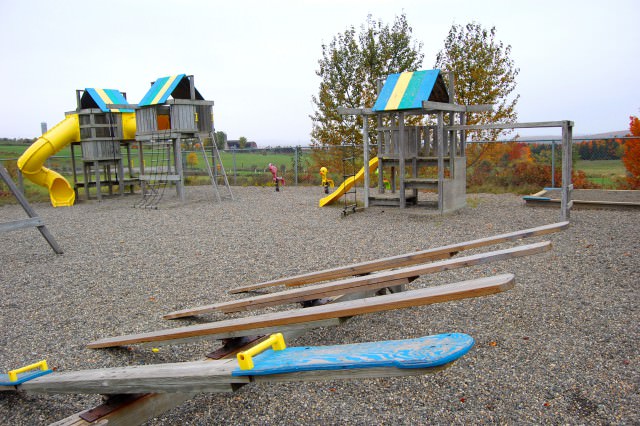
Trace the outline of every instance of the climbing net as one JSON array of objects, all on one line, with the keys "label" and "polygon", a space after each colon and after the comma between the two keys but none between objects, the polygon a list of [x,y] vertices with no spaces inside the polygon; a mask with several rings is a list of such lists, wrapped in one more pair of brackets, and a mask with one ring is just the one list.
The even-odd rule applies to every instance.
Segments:
[{"label": "climbing net", "polygon": [[[142,197],[139,202],[133,206],[137,208],[157,209],[159,203],[163,196],[168,183],[168,176],[172,170],[172,163],[171,159],[173,140],[169,138],[167,133],[166,137],[160,135],[145,145],[149,148],[144,153],[144,158],[149,160],[149,165],[144,167],[145,172],[142,187]],[[143,149],[141,144],[139,149]]]}]

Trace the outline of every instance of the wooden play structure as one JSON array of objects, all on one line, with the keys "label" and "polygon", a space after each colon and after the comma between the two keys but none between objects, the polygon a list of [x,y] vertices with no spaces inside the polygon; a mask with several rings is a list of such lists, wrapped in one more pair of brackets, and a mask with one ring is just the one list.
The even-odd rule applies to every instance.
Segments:
[{"label": "wooden play structure", "polygon": [[233,392],[250,383],[386,377],[436,373],[449,366],[473,346],[473,338],[464,334],[450,333],[405,340],[319,347],[286,348],[281,336],[267,334],[280,333],[288,340],[316,327],[336,326],[355,316],[496,294],[514,287],[514,275],[509,273],[408,290],[407,286],[419,276],[452,269],[543,253],[551,249],[550,242],[544,241],[455,258],[460,251],[485,247],[558,232],[568,227],[567,221],[466,242],[299,275],[233,289],[232,294],[282,286],[291,288],[228,302],[185,309],[167,314],[165,318],[172,319],[215,311],[230,312],[261,309],[269,306],[296,304],[301,307],[194,325],[102,339],[89,343],[88,347],[93,349],[141,344],[175,344],[203,339],[220,339],[225,344],[202,360],[156,365],[148,365],[65,372],[44,371],[40,362],[12,372],[28,374],[30,367],[34,369],[34,379],[27,378],[20,383],[0,380],[0,391],[14,391],[54,393],[99,393],[107,396],[104,404],[61,420],[57,425],[84,425],[97,424],[124,425],[139,424],[176,406],[200,392]]},{"label": "wooden play structure", "polygon": [[[136,107],[136,140],[139,145],[140,176],[143,198],[138,207],[156,207],[168,183],[175,184],[177,195],[184,202],[184,173],[182,153],[183,146],[200,149],[203,155],[217,200],[222,200],[217,180],[219,172],[228,197],[234,199],[216,144],[212,109],[214,102],[205,100],[194,84],[194,77],[182,74],[161,78],[155,81]],[[210,164],[205,151],[205,140],[211,144],[213,162],[219,165],[221,171],[216,170],[216,164]],[[150,163],[146,164],[145,157],[150,159]]]},{"label": "wooden play structure", "polygon": [[[80,139],[70,143],[74,189],[78,197],[84,188],[84,200],[91,198],[91,188],[95,189],[95,199],[102,200],[102,187],[107,187],[111,196],[116,186],[119,195],[123,195],[127,186],[132,194],[139,178],[134,173],[130,146],[134,143],[135,133],[135,118],[134,111],[127,101],[125,93],[111,89],[86,88],[76,91],[77,107],[76,111],[66,113],[66,115],[76,114],[78,118],[79,133]],[[77,163],[81,163],[82,179],[77,174]],[[80,153],[76,152],[80,146]]]},{"label": "wooden play structure", "polygon": [[[365,165],[369,162],[368,156],[369,146],[368,116],[376,121],[376,141],[378,157],[378,194],[371,194],[365,184],[365,207],[372,205],[394,206],[402,208],[418,204],[418,190],[428,190],[438,193],[435,206],[440,213],[455,211],[466,206],[466,164],[464,131],[445,130],[445,115],[449,123],[464,124],[468,113],[491,110],[492,106],[488,105],[467,106],[454,104],[454,81],[452,72],[445,75],[438,70],[424,70],[389,75],[380,90],[373,108],[352,109],[340,107],[339,112],[345,115],[363,115]],[[435,120],[435,124],[425,126],[423,118],[428,116]],[[384,180],[385,170],[390,182],[390,190],[386,189]],[[365,182],[369,182],[369,174],[365,167]]]},{"label": "wooden play structure", "polygon": [[[206,164],[217,201],[221,201],[218,179],[227,190],[226,197],[234,199],[216,144],[212,111],[213,101],[204,100],[195,87],[193,76],[180,74],[156,80],[138,105],[128,103],[125,93],[114,89],[87,88],[76,91],[77,109],[65,113],[65,119],[38,138],[18,160],[18,167],[23,175],[37,184],[48,188],[53,207],[72,206],[84,188],[84,199],[91,199],[93,189],[96,199],[102,200],[102,188],[107,187],[110,196],[116,187],[118,194],[123,195],[127,186],[132,194],[139,183],[142,188],[143,196],[140,207],[156,207],[168,184],[175,185],[179,199],[184,200],[184,174],[182,152],[185,148],[199,149]],[[71,149],[73,185],[60,174],[45,167],[45,161],[69,144]],[[138,168],[134,167],[131,151],[138,148]],[[211,146],[212,166],[205,148],[205,142]]]},{"label": "wooden play structure", "polygon": [[[466,207],[466,132],[472,130],[531,128],[561,128],[563,150],[561,220],[568,220],[571,207],[571,154],[573,122],[569,121],[467,125],[468,114],[492,111],[493,105],[460,105],[455,103],[454,76],[452,72],[444,73],[436,69],[390,74],[379,89],[378,98],[372,108],[338,108],[338,112],[343,115],[363,116],[363,164],[370,164],[369,118],[375,120],[378,176],[377,194],[370,194],[370,169],[363,166],[364,183],[364,206],[380,205],[404,208],[418,203],[418,191],[431,191],[437,193],[437,201],[426,205],[436,207],[437,211],[443,214]],[[390,191],[385,189],[385,172],[389,173]],[[426,125],[425,121],[436,123]]]}]

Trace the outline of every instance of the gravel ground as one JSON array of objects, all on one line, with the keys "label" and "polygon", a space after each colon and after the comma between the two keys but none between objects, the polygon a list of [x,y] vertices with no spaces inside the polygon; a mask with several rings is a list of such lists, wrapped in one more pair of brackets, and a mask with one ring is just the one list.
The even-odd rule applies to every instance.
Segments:
[{"label": "gravel ground", "polygon": [[[194,321],[164,322],[162,314],[173,310],[232,298],[225,290],[240,285],[557,222],[559,210],[527,206],[515,195],[470,195],[467,209],[445,217],[414,208],[403,210],[377,207],[342,218],[340,207],[317,208],[322,189],[285,187],[279,194],[271,188],[233,188],[238,201],[213,204],[209,187],[187,188],[186,204],[178,203],[172,193],[164,197],[159,210],[133,209],[138,195],[83,203],[71,208],[54,209],[44,204],[34,205],[66,253],[57,257],[34,228],[0,234],[0,370],[4,371],[45,358],[59,371],[115,366],[195,360],[215,347],[214,342],[165,346],[156,354],[148,348],[89,350],[84,345],[97,338],[188,324]],[[433,376],[245,386],[233,394],[202,394],[147,424],[151,425],[258,424],[546,424],[640,424],[639,321],[640,244],[637,212],[596,210],[572,211],[571,227],[564,232],[528,241],[553,240],[554,250],[545,254],[422,277],[410,286],[420,287],[505,272],[516,274],[516,288],[494,296],[357,317],[338,327],[313,330],[288,345],[332,344],[415,337],[444,332],[465,332],[477,339],[475,348],[450,368]],[[99,402],[100,396],[16,394],[0,393],[0,423],[14,425],[38,425],[56,421]],[[0,223],[25,217],[19,206],[0,207]],[[203,317],[212,321],[222,316],[211,314]]]}]

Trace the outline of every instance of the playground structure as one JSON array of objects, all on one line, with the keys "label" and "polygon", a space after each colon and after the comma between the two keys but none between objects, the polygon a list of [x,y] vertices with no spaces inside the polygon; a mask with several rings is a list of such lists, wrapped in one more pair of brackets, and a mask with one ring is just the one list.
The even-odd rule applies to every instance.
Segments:
[{"label": "playground structure", "polygon": [[[101,339],[90,343],[87,347],[98,348],[151,343],[155,346],[212,338],[225,340],[225,346],[199,361],[75,371],[45,371],[46,367],[39,363],[12,371],[19,377],[17,381],[0,377],[0,391],[15,391],[51,393],[99,393],[108,396],[104,405],[71,416],[58,423],[62,425],[115,424],[139,424],[191,398],[195,392],[235,392],[242,386],[253,383],[342,379],[415,375],[435,373],[447,367],[471,348],[474,339],[464,334],[450,333],[413,339],[320,347],[287,348],[281,351],[269,349],[259,354],[259,348],[249,348],[267,337],[246,337],[281,332],[288,339],[315,327],[336,326],[353,316],[491,295],[512,289],[515,275],[505,274],[410,290],[404,288],[418,277],[431,273],[543,253],[551,249],[550,242],[546,241],[455,258],[459,252],[558,232],[567,228],[568,223],[564,222],[489,237],[310,273],[234,289],[234,293],[285,285],[289,289],[203,307],[190,308],[167,314],[164,318],[178,318],[214,311],[235,312],[301,302],[303,307],[139,334]],[[254,368],[243,370],[236,361],[238,350],[253,357]],[[35,372],[33,378],[29,377],[31,368]],[[272,342],[258,346],[268,347]]]},{"label": "playground structure", "polygon": [[[168,183],[175,184],[177,195],[184,202],[184,176],[182,152],[183,145],[199,148],[202,152],[217,201],[221,200],[216,165],[209,163],[205,150],[205,141],[209,140],[212,151],[212,161],[218,163],[223,181],[229,198],[234,199],[216,144],[212,108],[215,102],[205,100],[195,86],[193,76],[181,74],[157,79],[136,107],[136,140],[139,144],[140,178],[143,195],[139,207],[156,207]],[[146,166],[144,156],[145,150],[150,153],[151,163]]]},{"label": "playground structure", "polygon": [[[395,206],[401,208],[418,204],[418,191],[435,191],[437,195],[437,211],[442,214],[458,210],[466,206],[466,132],[470,130],[533,128],[560,128],[562,132],[562,157],[561,220],[568,220],[572,206],[571,195],[573,188],[571,181],[571,156],[573,122],[567,120],[563,121],[467,125],[468,114],[493,110],[493,105],[459,105],[455,103],[454,75],[435,69],[387,75],[373,108],[338,108],[338,112],[343,115],[363,116],[363,164],[369,164],[369,119],[373,118],[376,123],[376,138],[378,158],[378,189],[375,195],[370,194],[370,169],[363,166],[364,192],[364,208],[374,205]],[[390,194],[386,191],[383,172],[390,168]],[[425,125],[415,125],[410,122],[422,122],[425,115],[435,119],[435,124]],[[325,205],[336,200],[332,199],[320,204]]]},{"label": "playground structure", "polygon": [[[18,167],[23,175],[35,183],[48,188],[52,206],[73,206],[79,191],[84,187],[84,199],[90,199],[90,188],[95,188],[95,198],[102,200],[102,187],[107,186],[109,194],[113,194],[113,188],[117,186],[119,195],[123,195],[126,185],[133,194],[135,185],[140,184],[143,191],[141,206],[156,206],[168,182],[175,184],[178,197],[184,201],[184,176],[181,153],[183,144],[200,147],[205,160],[217,200],[221,200],[217,182],[219,176],[223,178],[229,197],[233,197],[216,145],[212,111],[213,101],[205,101],[194,85],[194,77],[181,74],[157,79],[138,105],[128,103],[125,93],[114,89],[88,88],[76,91],[77,109],[66,113],[63,120],[36,140],[18,160]],[[46,160],[68,145],[71,149],[73,187],[62,175],[44,166]],[[205,140],[211,141],[213,162],[218,161],[220,172],[210,165],[204,148]],[[139,170],[133,168],[132,146],[138,146]],[[82,179],[78,173],[77,161],[81,161]],[[151,164],[146,165],[145,155],[151,158]],[[80,153],[76,151],[79,145]]]},{"label": "playground structure", "polygon": [[[125,94],[113,89],[102,89],[88,88],[76,91],[77,107],[75,111],[66,112],[63,120],[36,140],[18,160],[18,167],[25,176],[35,183],[48,188],[51,202],[54,207],[73,205],[80,188],[85,188],[85,198],[89,199],[89,187],[96,188],[96,197],[101,200],[101,185],[107,185],[111,194],[114,186],[118,186],[120,195],[124,193],[125,184],[133,185],[137,180],[132,177],[132,170],[130,144],[135,137],[135,121],[133,109],[119,109],[110,107],[111,104],[126,104]],[[58,173],[43,166],[45,161],[67,145],[71,145],[73,186]],[[78,178],[76,163],[76,146],[81,146],[80,160],[82,164],[83,180]],[[121,145],[126,147],[129,178],[125,177]]]}]

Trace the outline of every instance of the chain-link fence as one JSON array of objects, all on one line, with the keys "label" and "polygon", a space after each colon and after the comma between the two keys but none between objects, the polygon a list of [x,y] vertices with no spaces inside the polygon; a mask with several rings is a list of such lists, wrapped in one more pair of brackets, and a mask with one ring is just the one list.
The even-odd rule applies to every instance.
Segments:
[{"label": "chain-link fence", "polygon": [[[534,193],[545,187],[557,187],[561,186],[562,144],[560,139],[548,139],[517,142],[468,142],[467,147],[467,178],[468,192],[509,192],[521,194]],[[223,165],[230,183],[235,186],[258,186],[271,184],[273,179],[268,164],[276,165],[279,176],[284,176],[286,185],[321,185],[319,167],[324,166],[329,168],[329,177],[338,183],[343,181],[340,147],[332,147],[321,150],[298,146],[255,149],[236,149],[220,151],[222,165],[214,163],[214,173],[220,173]],[[627,172],[623,163],[624,145],[630,137],[595,139],[573,139],[573,183],[575,188],[628,189],[626,178]],[[186,184],[195,185],[209,183],[208,173],[201,149],[183,150],[182,158]],[[73,164],[68,152],[63,152],[46,160],[45,166],[62,174],[67,178],[71,178]],[[0,160],[20,185],[21,181],[16,165],[17,156],[5,156],[10,150],[1,151]],[[136,151],[131,156],[134,173],[138,166],[139,156]],[[76,161],[77,172],[81,175],[82,162]],[[206,146],[205,150],[211,162],[211,148]],[[22,152],[29,146],[24,145]],[[356,156],[361,157],[361,150]]]},{"label": "chain-link fence", "polygon": [[[521,142],[489,142],[467,143],[467,180],[469,192],[510,192],[522,194],[533,193],[545,187],[557,187],[561,186],[562,150],[562,142],[559,138],[545,140],[529,140]],[[631,138],[585,139],[574,138],[572,154],[572,182],[575,189],[627,189],[626,170],[623,161],[625,142]]]}]

